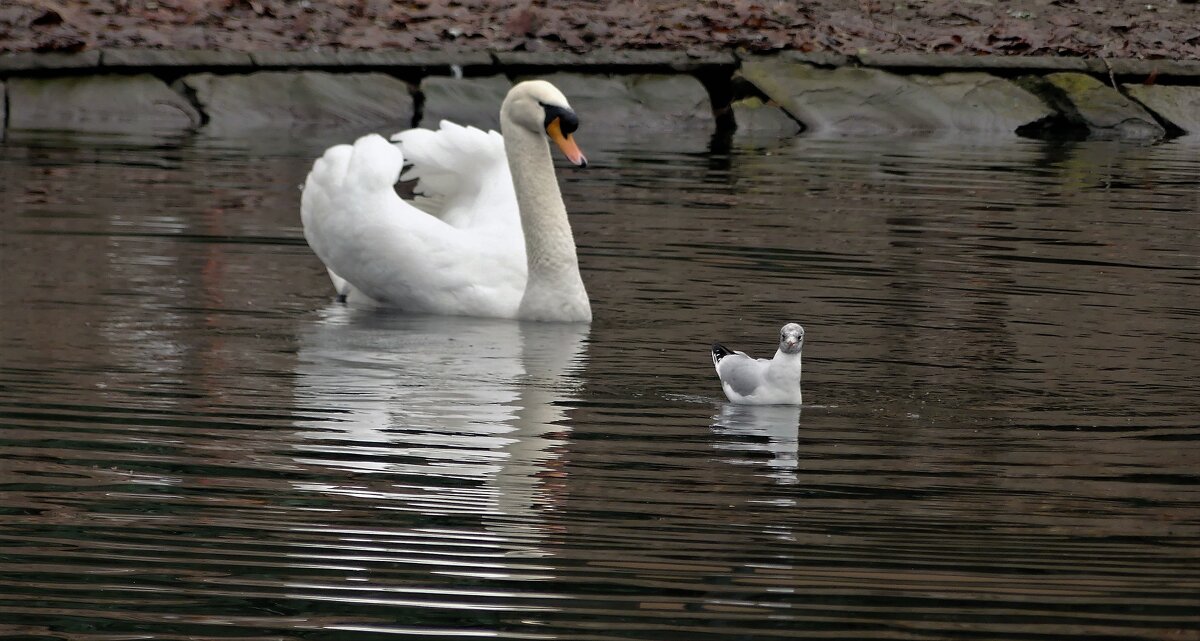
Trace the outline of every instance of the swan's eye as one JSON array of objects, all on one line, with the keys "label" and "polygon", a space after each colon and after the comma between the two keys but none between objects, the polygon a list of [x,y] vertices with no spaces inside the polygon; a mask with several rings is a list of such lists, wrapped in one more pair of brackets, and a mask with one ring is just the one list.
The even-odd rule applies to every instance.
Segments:
[{"label": "swan's eye", "polygon": [[569,135],[573,133],[578,129],[579,123],[577,115],[571,110],[561,107],[542,103],[538,103],[543,107],[545,114],[544,123],[544,127],[547,128],[557,119],[560,123],[560,130],[563,135]]}]

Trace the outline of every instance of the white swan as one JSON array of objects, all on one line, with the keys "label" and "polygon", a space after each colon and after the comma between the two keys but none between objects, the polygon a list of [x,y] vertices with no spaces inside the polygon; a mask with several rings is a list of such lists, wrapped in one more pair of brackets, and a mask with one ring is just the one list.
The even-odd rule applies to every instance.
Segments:
[{"label": "white swan", "polygon": [[[303,191],[301,213],[306,240],[327,267],[339,295],[361,295],[411,312],[553,321],[591,321],[590,304],[579,271],[575,243],[554,171],[547,139],[554,140],[572,164],[585,168],[587,161],[571,137],[579,122],[562,93],[547,81],[520,82],[510,90],[500,109],[501,135],[443,121],[437,131],[414,129],[395,134],[396,146],[377,135],[364,136],[351,145],[335,145],[313,164]],[[393,189],[407,158],[412,165],[403,178],[418,180],[414,201],[403,201]]]}]

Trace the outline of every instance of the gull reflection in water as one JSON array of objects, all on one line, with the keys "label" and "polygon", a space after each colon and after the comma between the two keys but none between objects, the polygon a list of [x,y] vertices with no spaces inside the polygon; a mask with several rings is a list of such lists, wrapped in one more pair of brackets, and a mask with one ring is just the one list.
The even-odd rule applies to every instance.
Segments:
[{"label": "gull reflection in water", "polygon": [[560,458],[565,442],[567,402],[577,394],[588,325],[465,318],[408,316],[377,310],[332,306],[300,336],[296,386],[297,402],[313,419],[300,421],[297,462],[326,471],[331,481],[304,488],[334,497],[335,505],[366,504],[372,508],[461,517],[479,516],[490,533],[510,529],[512,534],[537,534],[541,510],[552,508],[561,497],[562,476]]},{"label": "gull reflection in water", "polygon": [[[798,451],[798,433],[801,410],[800,406],[774,405],[759,406],[725,403],[714,419],[712,428],[715,433],[728,438],[714,444],[717,449],[739,453],[739,456],[726,459],[729,463],[749,465],[765,464],[768,469],[767,476],[782,484],[793,484],[797,482]],[[746,453],[761,454],[747,457]],[[763,453],[768,455],[764,460]]]}]

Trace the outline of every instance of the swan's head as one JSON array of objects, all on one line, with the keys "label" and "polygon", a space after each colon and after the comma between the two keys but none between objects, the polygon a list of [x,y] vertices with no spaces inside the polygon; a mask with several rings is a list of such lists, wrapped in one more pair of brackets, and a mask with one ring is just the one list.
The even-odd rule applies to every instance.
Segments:
[{"label": "swan's head", "polygon": [[501,118],[533,132],[543,132],[555,143],[571,163],[580,167],[587,167],[587,159],[572,138],[579,124],[578,118],[565,97],[553,84],[543,80],[531,80],[519,83],[510,90],[501,108]]},{"label": "swan's head", "polygon": [[802,350],[804,339],[804,331],[803,327],[795,323],[790,323],[782,327],[780,334],[779,350],[786,354],[799,354]]}]

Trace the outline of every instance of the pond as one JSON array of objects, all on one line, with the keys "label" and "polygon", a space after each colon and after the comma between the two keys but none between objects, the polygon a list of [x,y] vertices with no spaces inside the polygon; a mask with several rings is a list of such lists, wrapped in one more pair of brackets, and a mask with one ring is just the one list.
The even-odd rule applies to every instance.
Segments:
[{"label": "pond", "polygon": [[[1156,145],[945,139],[725,141],[683,136],[579,136],[593,167],[559,170],[596,319],[590,326],[418,317],[340,305],[300,229],[298,188],[313,157],[356,131],[277,137],[167,140],[13,134],[0,147],[0,611],[0,637],[17,639],[306,639],[480,638],[596,640],[821,639],[1200,639],[1200,395],[1200,147],[1182,140]],[[767,357],[788,320],[806,327],[804,408],[732,406],[721,393],[708,352],[712,340]]]}]

